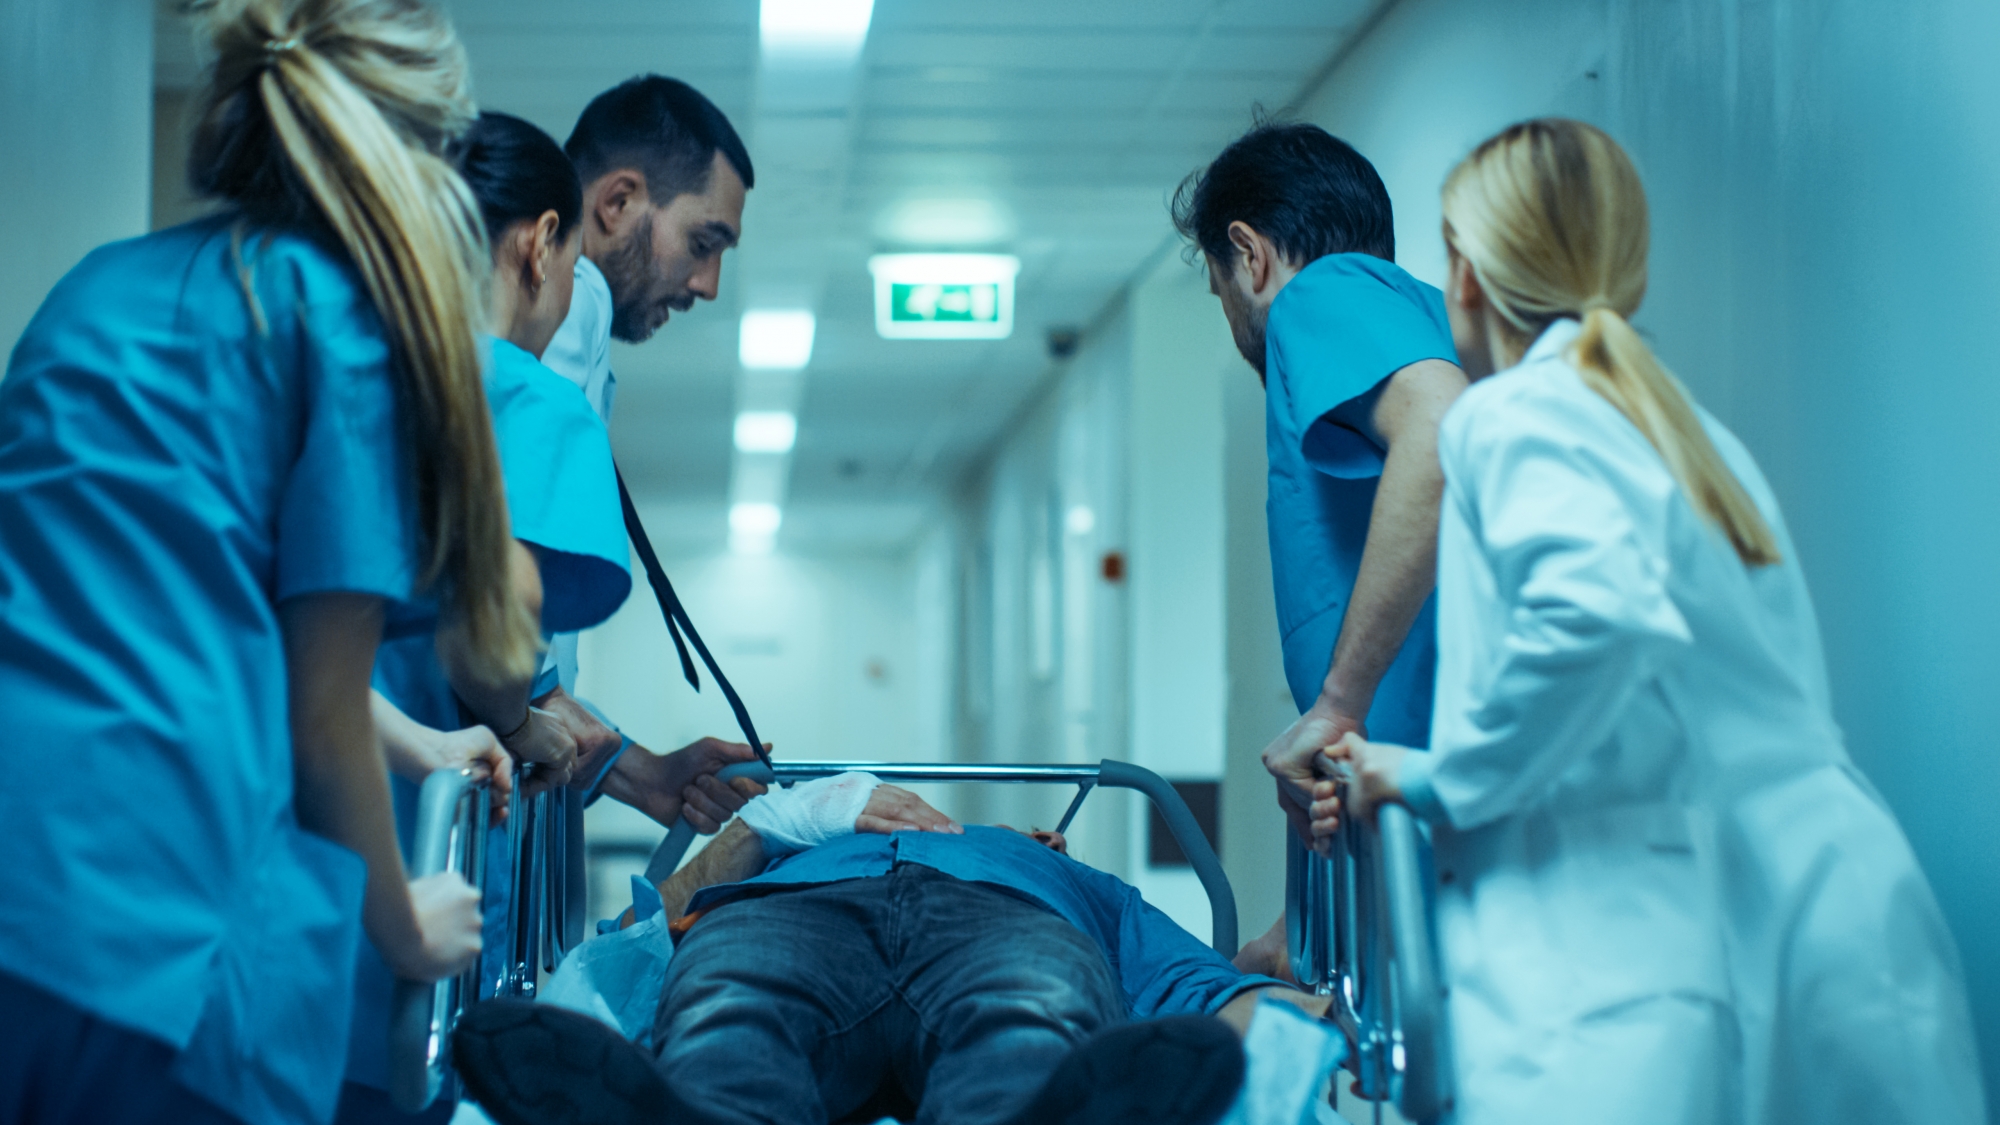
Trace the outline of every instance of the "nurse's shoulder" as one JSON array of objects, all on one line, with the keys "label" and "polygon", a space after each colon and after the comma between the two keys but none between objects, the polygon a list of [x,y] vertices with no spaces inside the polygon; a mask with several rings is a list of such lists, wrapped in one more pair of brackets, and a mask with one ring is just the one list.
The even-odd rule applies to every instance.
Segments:
[{"label": "nurse's shoulder", "polygon": [[608,431],[580,388],[529,353],[506,340],[491,339],[491,357],[486,373],[485,387],[496,428],[504,434],[522,427],[544,433],[603,435],[608,443]]},{"label": "nurse's shoulder", "polygon": [[1425,328],[1441,334],[1448,347],[1450,336],[1440,291],[1409,274],[1395,263],[1363,252],[1324,255],[1300,269],[1272,301],[1266,332],[1275,341],[1337,338],[1343,334],[1373,335],[1384,312],[1390,312],[1398,322],[1411,311],[1421,315]]},{"label": "nurse's shoulder", "polygon": [[1566,345],[1576,332],[1574,322],[1558,322],[1519,364],[1473,383],[1448,410],[1440,426],[1438,455],[1448,481],[1462,487],[1532,462],[1561,463],[1566,469],[1609,485],[1629,502],[1640,502],[1649,510],[1663,506],[1679,487],[1655,448],[1615,406],[1585,383]]}]

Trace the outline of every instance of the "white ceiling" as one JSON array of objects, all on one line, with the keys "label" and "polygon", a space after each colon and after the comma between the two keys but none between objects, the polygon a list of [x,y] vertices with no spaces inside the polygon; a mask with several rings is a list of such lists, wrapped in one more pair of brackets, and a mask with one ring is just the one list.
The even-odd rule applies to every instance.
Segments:
[{"label": "white ceiling", "polygon": [[[1171,233],[1164,204],[1176,184],[1249,123],[1252,106],[1290,103],[1379,5],[1375,0],[879,0],[858,66],[846,75],[760,75],[757,0],[458,0],[450,5],[470,54],[481,105],[522,115],[563,139],[589,97],[620,80],[647,71],[682,78],[708,94],[746,135],[759,178],[746,210],[743,248],[725,260],[723,299],[676,317],[647,345],[614,349],[619,387],[614,439],[632,486],[702,525],[678,530],[722,537],[737,383],[737,317],[747,301],[811,304],[819,316],[817,344],[806,376],[787,512],[787,543],[817,527],[844,541],[903,537],[926,505],[974,464],[1048,374],[1047,329],[1087,325]],[[997,229],[975,247],[1019,254],[1015,336],[1002,342],[886,341],[875,336],[867,257],[878,250],[931,248],[906,227],[924,208],[965,211],[970,200]],[[163,34],[159,80],[170,83],[189,66]],[[871,507],[873,519],[844,518]]]}]

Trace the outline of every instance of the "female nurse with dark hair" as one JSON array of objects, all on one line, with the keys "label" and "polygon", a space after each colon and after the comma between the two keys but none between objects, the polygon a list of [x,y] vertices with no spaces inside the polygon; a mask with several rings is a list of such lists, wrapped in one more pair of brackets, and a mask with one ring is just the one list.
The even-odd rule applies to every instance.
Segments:
[{"label": "female nurse with dark hair", "polygon": [[[607,432],[577,387],[542,366],[538,358],[569,309],[574,264],[580,248],[581,193],[573,167],[551,137],[521,119],[483,112],[455,149],[456,165],[478,203],[492,253],[485,391],[492,414],[513,536],[534,556],[542,581],[541,625],[544,633],[584,629],[603,621],[622,603],[630,589],[626,547]],[[441,663],[434,636],[425,635],[389,642],[379,650],[373,676],[372,710],[395,781],[399,833],[407,850],[414,836],[417,786],[433,770],[470,768],[493,777],[492,796],[502,816],[513,784],[513,761],[488,727],[462,725],[456,670]],[[344,1125],[375,1121],[449,1120],[454,1107],[444,1098],[416,1119],[401,1113],[389,1102],[387,1036],[394,976],[377,950],[364,944],[357,973],[357,1007],[338,1119]],[[490,988],[505,950],[495,923],[504,920],[511,872],[503,827],[489,841],[485,904],[487,923],[481,980]],[[544,770],[540,778],[560,781],[559,773]]]}]

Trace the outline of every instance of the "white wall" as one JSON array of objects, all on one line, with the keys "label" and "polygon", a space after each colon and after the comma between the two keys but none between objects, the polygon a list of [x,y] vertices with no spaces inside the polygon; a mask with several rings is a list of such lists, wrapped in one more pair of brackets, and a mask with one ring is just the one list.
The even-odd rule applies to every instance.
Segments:
[{"label": "white wall", "polygon": [[[1048,388],[1022,415],[956,499],[964,532],[961,755],[969,760],[1044,763],[1126,758],[1127,589],[1100,576],[1102,556],[1126,548],[1125,431],[1131,348],[1130,311],[1120,307],[1089,335],[1078,353],[1054,370]],[[1122,792],[1098,792],[1090,797],[1069,832],[1072,854],[1108,872],[1130,876],[1132,801]],[[1044,785],[969,789],[967,815],[977,821],[1054,827],[1074,792]]]},{"label": "white wall", "polygon": [[0,354],[10,353],[20,333],[51,287],[87,252],[102,243],[143,234],[148,228],[151,182],[153,9],[143,0],[0,0],[0,199],[8,208],[0,233]]},{"label": "white wall", "polygon": [[[1283,877],[1278,815],[1256,753],[1293,716],[1279,661],[1265,533],[1262,397],[1199,270],[1168,253],[1149,265],[1056,376],[1048,394],[1011,429],[960,501],[968,526],[965,738],[969,757],[1037,762],[1120,757],[1174,780],[1223,780],[1222,859],[1239,899],[1239,925],[1246,937],[1263,931],[1282,907]],[[1143,805],[1125,794],[1092,795],[1073,837],[1079,857],[1121,876],[1198,937],[1210,938],[1210,907],[1190,870],[1146,865]],[[1046,822],[1058,815],[1064,794],[1021,791],[986,795],[991,814]],[[1060,570],[1054,615],[1063,622],[1053,655],[1039,645],[1049,607],[1039,594],[1038,571]],[[1063,532],[1051,564],[1047,528],[1080,504],[1094,511],[1090,533]],[[1123,554],[1130,576],[1122,585],[1103,581],[1098,566],[1108,550]]]},{"label": "white wall", "polygon": [[[950,539],[930,536],[904,552],[740,555],[719,551],[663,556],[662,561],[694,623],[746,704],[760,736],[786,758],[909,761],[950,758],[949,660],[938,655],[954,650]],[[696,658],[703,686],[699,694],[687,687],[652,593],[635,558],[633,595],[613,618],[583,636],[577,694],[592,701],[641,744],[659,753],[707,736],[742,740],[728,704]],[[606,916],[625,904],[625,877],[644,869],[644,854],[665,832],[642,815],[604,800],[588,813],[591,847],[629,847],[631,855],[599,865],[592,877],[592,917]],[[642,514],[663,542],[673,542],[673,512],[642,504]],[[921,790],[932,803],[955,816],[958,792],[944,787]]]},{"label": "white wall", "polygon": [[[1174,780],[1223,781],[1219,847],[1239,903],[1239,928],[1246,937],[1262,932],[1282,900],[1281,854],[1274,843],[1267,853],[1255,827],[1277,817],[1269,801],[1243,800],[1245,792],[1268,794],[1269,784],[1242,774],[1273,732],[1244,717],[1232,691],[1238,650],[1230,641],[1242,612],[1266,626],[1276,662],[1276,631],[1265,542],[1261,475],[1251,498],[1235,488],[1227,467],[1231,434],[1225,388],[1257,385],[1233,344],[1229,328],[1202,270],[1170,252],[1133,286],[1130,464],[1132,564],[1132,760]],[[1210,937],[1206,898],[1190,869],[1136,867],[1132,878],[1145,894],[1199,936]],[[1252,558],[1251,597],[1231,598],[1246,545]],[[1263,468],[1261,408],[1255,417],[1255,472]],[[1143,847],[1144,819],[1134,824],[1135,848]]]},{"label": "white wall", "polygon": [[1992,805],[2000,790],[2000,756],[1991,745],[2000,717],[2000,614],[1991,573],[2000,542],[1993,497],[2000,493],[2000,387],[1990,328],[1999,305],[2000,75],[1990,56],[2000,37],[2000,8],[1984,0],[1909,3],[1701,0],[1402,0],[1330,79],[1306,112],[1375,160],[1397,204],[1400,259],[1421,278],[1441,280],[1436,190],[1451,164],[1487,133],[1518,118],[1558,111],[1602,124],[1630,149],[1648,183],[1654,222],[1652,287],[1639,319],[1670,366],[1751,446],[1780,494],[1819,607],[1840,718],[1855,757],[1901,816],[1956,931],[1973,989],[1990,1090],[2000,1091],[2000,854]]}]

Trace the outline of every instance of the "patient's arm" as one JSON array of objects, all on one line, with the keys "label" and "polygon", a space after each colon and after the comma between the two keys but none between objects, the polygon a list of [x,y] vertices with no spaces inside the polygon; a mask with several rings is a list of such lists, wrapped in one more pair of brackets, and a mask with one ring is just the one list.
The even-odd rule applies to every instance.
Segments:
[{"label": "patient's arm", "polygon": [[699,890],[712,885],[743,881],[761,872],[767,860],[761,839],[741,819],[732,821],[709,844],[666,880],[657,885],[667,919],[676,920],[685,913],[688,903]]},{"label": "patient's arm", "polygon": [[[666,880],[656,885],[669,921],[680,919],[694,895],[707,886],[743,881],[761,872],[770,860],[762,841],[743,819],[733,820],[712,842]],[[962,828],[913,793],[892,785],[880,784],[873,789],[851,829],[856,832],[886,834],[904,830],[962,833]],[[721,785],[711,777],[703,777],[701,783]]]}]

